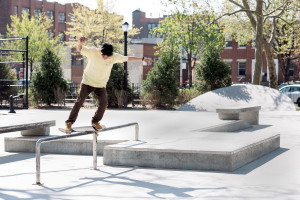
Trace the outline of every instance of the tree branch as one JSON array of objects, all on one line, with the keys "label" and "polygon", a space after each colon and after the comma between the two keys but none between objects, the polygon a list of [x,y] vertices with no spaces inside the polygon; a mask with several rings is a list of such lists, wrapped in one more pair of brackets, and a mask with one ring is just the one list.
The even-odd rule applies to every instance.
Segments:
[{"label": "tree branch", "polygon": [[265,15],[262,16],[265,16],[263,17],[268,16],[281,9],[281,13],[280,16],[283,12],[283,10],[284,12],[287,6],[290,2],[289,0],[286,1],[280,6],[275,9],[269,13]]},{"label": "tree branch", "polygon": [[268,42],[269,44],[273,44],[272,43],[274,40],[276,33],[275,35],[276,31],[276,18],[273,18],[272,29],[271,36]]},{"label": "tree branch", "polygon": [[226,13],[217,18],[212,21],[209,25],[213,24],[214,22],[220,19],[225,16],[230,16],[240,12],[251,12],[255,13],[255,11],[253,11],[245,9],[242,9],[235,11],[231,13]]},{"label": "tree branch", "polygon": [[[253,13],[246,13],[248,17],[250,20],[250,22],[253,28],[256,29],[256,21],[253,15],[251,14]],[[247,1],[248,0],[242,0],[243,4],[246,9],[250,9],[250,7]]]},{"label": "tree branch", "polygon": [[285,22],[286,24],[291,25],[292,25],[292,24],[279,16],[268,16],[270,17],[266,17],[264,20],[264,24],[268,18],[279,19]]},{"label": "tree branch", "polygon": [[294,60],[295,60],[299,58],[300,58],[300,56],[297,56],[289,59]]},{"label": "tree branch", "polygon": [[242,5],[233,0],[227,0],[230,2],[234,4],[242,9],[244,9],[246,8]]}]

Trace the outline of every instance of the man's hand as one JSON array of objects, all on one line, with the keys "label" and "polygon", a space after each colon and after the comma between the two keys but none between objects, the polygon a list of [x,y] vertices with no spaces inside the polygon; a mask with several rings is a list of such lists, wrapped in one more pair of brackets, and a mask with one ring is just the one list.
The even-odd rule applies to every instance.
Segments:
[{"label": "man's hand", "polygon": [[76,50],[80,52],[82,48],[82,46],[84,43],[84,41],[85,43],[87,39],[84,37],[80,37],[79,43],[76,49]]},{"label": "man's hand", "polygon": [[144,60],[142,60],[148,64],[146,65],[151,65],[153,62],[154,61],[150,58],[144,58]]},{"label": "man's hand", "polygon": [[80,37],[80,43],[84,44],[83,43],[87,40],[85,37]]}]

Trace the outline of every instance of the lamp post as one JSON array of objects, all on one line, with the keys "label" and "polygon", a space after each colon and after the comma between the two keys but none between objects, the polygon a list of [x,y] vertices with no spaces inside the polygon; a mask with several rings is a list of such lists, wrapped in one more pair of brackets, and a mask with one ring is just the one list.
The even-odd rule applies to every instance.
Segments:
[{"label": "lamp post", "polygon": [[[126,22],[125,21],[122,25],[122,28],[124,32],[124,56],[127,56],[127,35],[129,24]],[[127,92],[126,94],[127,89],[127,62],[124,62],[124,85],[125,95],[126,95],[125,98],[124,107],[127,108]]]}]

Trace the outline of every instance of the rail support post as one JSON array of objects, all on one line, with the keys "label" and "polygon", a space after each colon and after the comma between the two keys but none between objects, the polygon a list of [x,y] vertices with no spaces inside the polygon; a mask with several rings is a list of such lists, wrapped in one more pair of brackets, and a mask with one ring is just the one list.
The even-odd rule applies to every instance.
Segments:
[{"label": "rail support post", "polygon": [[97,168],[97,132],[94,132],[93,135],[93,169],[96,170]]}]

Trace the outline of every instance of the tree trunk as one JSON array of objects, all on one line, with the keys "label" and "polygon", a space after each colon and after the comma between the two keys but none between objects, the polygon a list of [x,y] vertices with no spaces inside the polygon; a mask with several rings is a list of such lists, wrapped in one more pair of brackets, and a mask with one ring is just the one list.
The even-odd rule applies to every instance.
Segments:
[{"label": "tree trunk", "polygon": [[189,83],[188,81],[189,85],[189,88],[193,87],[192,86],[192,55],[191,52],[188,56],[188,64],[187,62],[188,66],[187,65],[188,69],[188,79]]},{"label": "tree trunk", "polygon": [[256,25],[256,44],[255,59],[256,59],[254,72],[253,83],[253,84],[258,85],[260,85],[261,76],[261,72],[263,61],[262,57],[263,51],[263,18],[262,13],[263,1],[261,0],[256,0],[257,3],[256,8],[256,16],[257,20]]},{"label": "tree trunk", "polygon": [[267,60],[269,72],[269,85],[271,88],[278,89],[277,77],[276,73],[275,64],[272,53],[273,51],[272,45],[267,42],[265,38],[264,40],[264,49],[266,53]]},{"label": "tree trunk", "polygon": [[284,80],[284,82],[289,82],[290,78],[289,72],[289,68],[290,58],[286,58],[284,55],[280,54],[277,55],[277,56],[279,63],[280,68],[282,72]]}]

